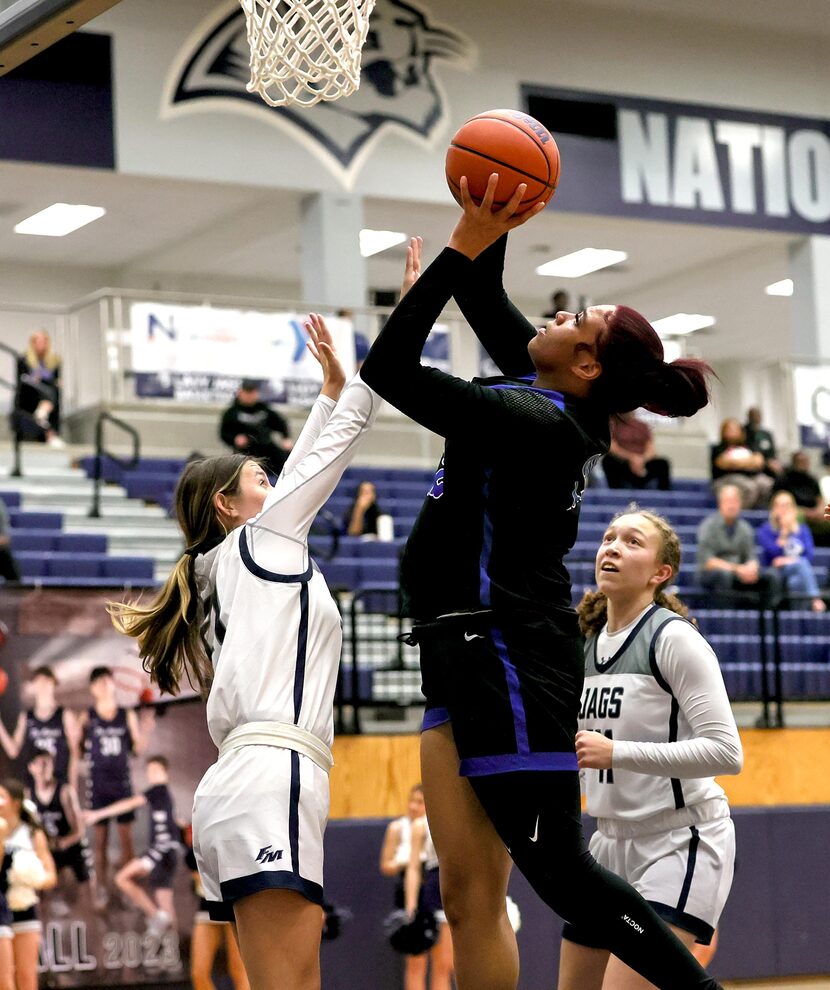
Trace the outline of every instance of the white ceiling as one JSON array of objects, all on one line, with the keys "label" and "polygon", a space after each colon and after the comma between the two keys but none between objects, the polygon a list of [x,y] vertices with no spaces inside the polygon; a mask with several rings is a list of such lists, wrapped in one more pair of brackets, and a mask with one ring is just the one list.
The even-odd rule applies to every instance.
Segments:
[{"label": "white ceiling", "polygon": [[[0,162],[0,264],[95,269],[103,283],[124,288],[150,284],[153,276],[163,288],[187,277],[215,284],[217,293],[232,291],[224,286],[243,280],[268,296],[300,291],[300,202],[298,193],[234,185],[150,179],[79,169]],[[764,295],[764,285],[787,276],[787,247],[793,238],[777,234],[683,224],[666,224],[557,213],[555,203],[512,237],[506,279],[511,294],[528,313],[542,313],[554,289],[567,288],[576,304],[583,295],[591,302],[619,302],[633,305],[654,319],[679,311],[708,313],[718,318],[714,330],[696,338],[709,357],[720,359],[748,354],[786,355],[789,302]],[[445,244],[457,214],[456,206],[369,199],[365,203],[366,226],[422,234],[428,258]],[[105,206],[106,217],[62,239],[15,235],[13,224],[57,200]],[[577,280],[551,279],[534,274],[540,263],[583,247],[609,247],[629,253],[625,264]],[[368,259],[369,284],[374,288],[394,288],[399,283],[404,247]]]}]

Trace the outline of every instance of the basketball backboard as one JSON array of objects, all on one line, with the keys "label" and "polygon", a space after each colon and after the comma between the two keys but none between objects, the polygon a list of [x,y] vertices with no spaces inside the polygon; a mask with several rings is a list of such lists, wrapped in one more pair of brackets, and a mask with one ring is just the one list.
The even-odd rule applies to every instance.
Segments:
[{"label": "basketball backboard", "polygon": [[0,0],[0,77],[115,5],[120,0]]}]

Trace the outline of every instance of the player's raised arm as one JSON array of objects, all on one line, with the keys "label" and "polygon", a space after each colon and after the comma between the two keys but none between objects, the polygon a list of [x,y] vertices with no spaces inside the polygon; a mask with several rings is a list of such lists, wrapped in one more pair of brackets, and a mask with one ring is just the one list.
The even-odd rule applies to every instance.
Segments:
[{"label": "player's raised arm", "polygon": [[[484,348],[503,374],[518,377],[534,374],[534,367],[526,347],[536,333],[536,329],[519,311],[509,298],[503,284],[504,262],[508,236],[504,234],[475,259],[468,278],[462,280],[452,293],[462,313]],[[477,209],[472,202],[465,209]]]},{"label": "player's raised arm", "polygon": [[446,436],[453,432],[490,431],[499,429],[503,419],[503,408],[492,392],[458,378],[421,365],[421,354],[428,335],[456,287],[469,279],[474,260],[503,234],[527,221],[538,209],[515,216],[525,186],[520,185],[507,205],[496,212],[491,211],[496,181],[494,175],[480,208],[472,207],[458,222],[447,247],[420,276],[412,279],[405,294],[374,343],[361,369],[361,376],[373,389],[407,415],[436,433]]},{"label": "player's raised arm", "polygon": [[268,495],[260,515],[252,525],[274,535],[296,541],[304,541],[314,518],[331,495],[376,417],[380,403],[378,396],[366,385],[358,373],[344,389],[345,375],[338,359],[331,336],[322,317],[314,313],[306,327],[312,339],[310,349],[323,368],[324,380],[321,394],[330,400],[339,395],[339,401],[323,423],[322,417],[307,431],[303,431],[272,492]]}]

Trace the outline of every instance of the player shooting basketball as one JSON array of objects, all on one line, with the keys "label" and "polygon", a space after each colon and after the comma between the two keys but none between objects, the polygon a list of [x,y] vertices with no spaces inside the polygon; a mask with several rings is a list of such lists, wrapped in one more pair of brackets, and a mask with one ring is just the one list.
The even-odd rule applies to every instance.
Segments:
[{"label": "player shooting basketball", "polygon": [[[664,362],[662,341],[644,317],[624,306],[596,306],[579,313],[562,312],[538,332],[511,304],[501,284],[506,234],[540,211],[540,204],[517,216],[527,186],[520,184],[505,207],[492,211],[498,176],[492,175],[480,207],[472,201],[465,178],[460,182],[463,212],[444,251],[420,277],[420,242],[410,245],[407,278],[414,283],[384,327],[362,367],[363,378],[393,405],[446,440],[440,477],[427,498],[404,551],[400,576],[406,613],[416,619],[413,636],[419,642],[426,707],[421,755],[428,816],[440,861],[442,897],[453,932],[459,990],[512,990],[518,981],[518,952],[504,907],[511,856],[547,904],[568,920],[590,924],[616,956],[664,990],[712,990],[717,987],[639,894],[592,859],[583,846],[575,738],[583,676],[582,646],[563,557],[575,541],[581,493],[593,461],[609,448],[609,416],[644,406],[664,415],[689,416],[708,403],[707,365],[697,361]],[[421,352],[429,331],[452,294],[504,378],[467,382],[420,364]]]}]

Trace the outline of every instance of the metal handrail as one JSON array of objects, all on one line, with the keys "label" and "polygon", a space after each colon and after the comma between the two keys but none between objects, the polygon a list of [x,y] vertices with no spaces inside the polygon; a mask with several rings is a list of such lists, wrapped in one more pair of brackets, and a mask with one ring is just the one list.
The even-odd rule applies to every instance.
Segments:
[{"label": "metal handrail", "polygon": [[[140,457],[140,439],[138,431],[124,421],[104,410],[100,412],[97,418],[95,429],[95,456],[93,478],[93,501],[88,514],[88,518],[100,518],[100,491],[102,479],[102,466],[103,458],[107,457],[126,470],[132,470],[138,465]],[[103,447],[103,428],[107,420],[124,431],[131,437],[133,444],[133,452],[131,458],[123,459],[107,450]]]}]

